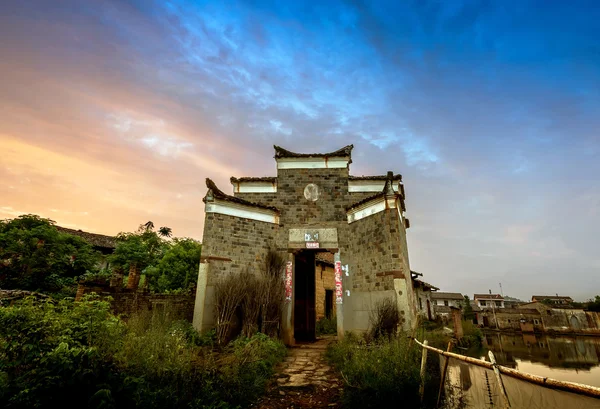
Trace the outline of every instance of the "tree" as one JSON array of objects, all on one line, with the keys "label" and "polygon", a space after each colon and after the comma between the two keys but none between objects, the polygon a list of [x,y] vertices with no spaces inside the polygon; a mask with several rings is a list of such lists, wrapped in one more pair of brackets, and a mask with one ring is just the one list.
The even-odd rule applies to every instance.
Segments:
[{"label": "tree", "polygon": [[180,239],[176,238],[166,250],[161,260],[154,266],[146,269],[146,275],[152,277],[150,284],[151,290],[155,292],[163,292],[181,289],[187,290],[193,287],[196,283],[197,278],[201,252],[201,243],[191,238],[184,238]]},{"label": "tree", "polygon": [[8,289],[20,289],[51,292],[60,290],[64,286],[75,284],[75,278],[89,271],[95,270],[99,255],[89,243],[79,237],[57,231],[54,221],[34,215],[22,215],[17,218],[0,221],[0,287]]},{"label": "tree", "polygon": [[172,235],[172,229],[168,227],[160,227],[158,231],[158,233],[161,237],[170,238]]},{"label": "tree", "polygon": [[[128,288],[136,289],[139,283],[141,272],[148,267],[156,266],[163,256],[168,247],[168,243],[153,230],[155,225],[150,221],[138,227],[137,231],[133,233],[129,233],[122,232],[117,235],[117,244],[114,252],[110,259],[111,263],[118,267],[129,270]],[[168,228],[160,228],[165,229],[171,230]]]},{"label": "tree", "polygon": [[595,299],[594,301],[590,300],[587,305],[587,310],[589,311],[600,312],[600,296],[596,294]]},{"label": "tree", "polygon": [[475,318],[475,314],[471,305],[471,303],[468,295],[464,295],[463,308],[463,316],[465,320],[469,320],[470,321],[474,319]]}]

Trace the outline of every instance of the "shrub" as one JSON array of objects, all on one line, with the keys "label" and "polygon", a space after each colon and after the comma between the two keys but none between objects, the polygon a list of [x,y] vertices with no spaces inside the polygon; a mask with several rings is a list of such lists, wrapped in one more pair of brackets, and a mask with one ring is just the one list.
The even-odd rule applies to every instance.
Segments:
[{"label": "shrub", "polygon": [[397,333],[401,321],[401,317],[396,302],[391,298],[385,298],[375,303],[375,309],[371,312],[370,319],[372,335],[375,339],[377,339],[385,335],[389,338]]},{"label": "shrub", "polygon": [[[380,338],[376,343],[368,344],[356,336],[349,335],[340,342],[331,344],[326,352],[327,359],[341,374],[346,384],[343,391],[342,399],[346,408],[376,408],[397,406],[411,408],[420,407],[419,387],[420,383],[420,365],[421,349],[414,344],[410,346],[407,337]],[[431,362],[432,369],[436,362]]]},{"label": "shrub", "polygon": [[316,333],[318,337],[318,335],[333,334],[337,334],[337,320],[335,316],[333,316],[330,318],[324,317],[316,321]]},{"label": "shrub", "polygon": [[471,321],[462,321],[463,331],[463,339],[461,339],[460,344],[462,346],[469,347],[474,346],[481,347],[482,343],[483,335],[480,329]]},{"label": "shrub", "polygon": [[241,274],[229,274],[223,276],[216,282],[214,292],[214,304],[216,316],[216,331],[217,343],[221,345],[225,344],[230,338],[234,322],[234,318],[244,299],[245,295],[245,282]]},{"label": "shrub", "polygon": [[285,355],[285,348],[281,342],[259,334],[251,338],[241,338],[232,343],[221,352],[214,352],[212,348],[214,332],[200,336],[187,322],[172,320],[169,311],[153,315],[148,313],[133,315],[126,324],[110,313],[108,303],[89,296],[83,301],[38,302],[30,299],[10,307],[0,308],[0,407],[14,408],[47,407],[77,408],[81,407],[100,408],[118,407],[145,408],[219,408],[247,406],[262,393],[275,364]]}]

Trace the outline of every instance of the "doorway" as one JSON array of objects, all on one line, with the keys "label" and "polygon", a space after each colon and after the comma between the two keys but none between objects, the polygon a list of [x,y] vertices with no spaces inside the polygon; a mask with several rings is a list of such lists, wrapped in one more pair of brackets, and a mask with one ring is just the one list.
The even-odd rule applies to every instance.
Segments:
[{"label": "doorway", "polygon": [[325,290],[325,315],[327,319],[331,319],[333,315],[333,303],[334,291],[332,290]]},{"label": "doorway", "polygon": [[314,251],[302,251],[295,255],[294,312],[294,337],[296,341],[316,341],[315,325],[316,323],[315,282],[315,255]]},{"label": "doorway", "polygon": [[428,298],[426,301],[427,312],[428,320],[431,321],[432,321],[431,306],[430,300]]}]

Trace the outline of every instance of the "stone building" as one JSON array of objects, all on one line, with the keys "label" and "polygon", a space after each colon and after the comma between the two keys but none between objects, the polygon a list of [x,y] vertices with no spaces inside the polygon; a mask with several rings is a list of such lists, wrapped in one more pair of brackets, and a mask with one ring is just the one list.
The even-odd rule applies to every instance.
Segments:
[{"label": "stone building", "polygon": [[417,312],[422,318],[430,321],[436,318],[432,296],[433,292],[438,291],[438,288],[416,277],[423,275],[414,271],[411,272],[413,279],[413,287],[415,294],[415,298],[417,302]]},{"label": "stone building", "polygon": [[[335,313],[340,337],[347,331],[366,331],[369,327],[369,318],[377,303],[384,298],[391,298],[396,302],[403,318],[403,326],[408,329],[416,317],[416,305],[410,271],[406,235],[409,221],[405,216],[405,194],[401,176],[392,172],[381,176],[350,176],[352,144],[337,151],[324,154],[297,154],[275,146],[276,177],[251,177],[231,178],[233,195],[226,194],[207,178],[208,191],[205,197],[205,219],[202,256],[198,280],[194,324],[201,331],[214,326],[214,284],[224,274],[260,271],[267,253],[274,249],[288,260],[284,275],[288,284],[281,329],[283,341],[291,345],[298,340],[315,339],[315,324],[317,316],[316,265],[321,256],[332,257],[335,279]],[[323,287],[326,298],[328,288]]]}]

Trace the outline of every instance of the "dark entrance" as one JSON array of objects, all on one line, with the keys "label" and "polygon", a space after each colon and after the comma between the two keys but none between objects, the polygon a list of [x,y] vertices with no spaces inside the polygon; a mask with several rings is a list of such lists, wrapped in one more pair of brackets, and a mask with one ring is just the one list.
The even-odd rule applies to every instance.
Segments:
[{"label": "dark entrance", "polygon": [[316,338],[315,327],[316,321],[315,288],[315,253],[312,251],[302,251],[295,256],[294,315],[294,337],[296,341],[314,341]]},{"label": "dark entrance", "polygon": [[330,319],[332,318],[333,310],[333,299],[334,291],[332,290],[325,290],[325,312],[326,318]]},{"label": "dark entrance", "polygon": [[427,312],[428,320],[431,321],[432,321],[431,306],[430,300],[428,299],[426,300]]}]

